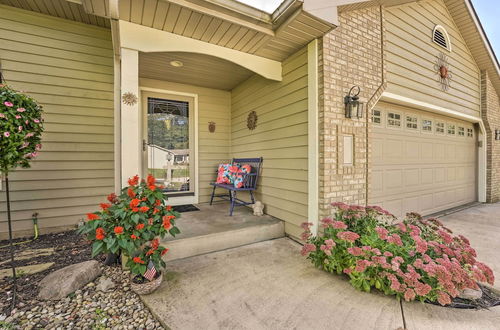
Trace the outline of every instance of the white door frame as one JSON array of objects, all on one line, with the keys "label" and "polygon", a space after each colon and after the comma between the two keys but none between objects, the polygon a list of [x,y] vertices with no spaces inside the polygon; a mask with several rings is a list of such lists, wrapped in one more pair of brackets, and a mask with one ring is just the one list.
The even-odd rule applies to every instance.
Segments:
[{"label": "white door frame", "polygon": [[[194,99],[193,105],[194,115],[193,121],[194,125],[194,149],[194,172],[193,174],[195,183],[194,196],[190,196],[170,197],[168,199],[170,205],[195,204],[199,203],[199,160],[198,143],[199,139],[198,122],[199,124],[198,115],[198,94],[188,93],[170,90],[161,89],[139,86],[140,91],[141,95],[140,99],[142,100],[142,92],[149,92],[175,95],[191,97]],[[140,125],[142,130],[145,124],[141,123]],[[142,104],[140,106],[141,111],[143,111]],[[142,120],[144,120],[144,116],[141,116]],[[144,137],[144,131],[142,135]]]}]

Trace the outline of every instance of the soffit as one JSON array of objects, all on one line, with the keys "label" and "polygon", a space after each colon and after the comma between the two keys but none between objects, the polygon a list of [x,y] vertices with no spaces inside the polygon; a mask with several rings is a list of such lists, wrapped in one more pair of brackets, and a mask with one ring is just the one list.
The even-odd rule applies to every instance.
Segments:
[{"label": "soffit", "polygon": [[[211,88],[226,90],[231,90],[239,84],[255,74],[251,71],[233,63],[211,56],[201,54],[178,52],[163,52],[161,53],[140,53],[139,58],[139,76],[143,78],[162,80]],[[172,61],[179,61],[183,63],[183,67],[175,67],[169,64]]]},{"label": "soffit", "polygon": [[[281,61],[306,45],[311,41],[323,35],[335,26],[314,16],[302,10],[302,1],[292,0],[285,2],[286,8],[280,7],[275,14],[271,15],[234,1],[220,0],[119,0],[118,5],[119,19],[229,48],[275,60]],[[109,0],[83,0],[84,7],[94,14],[102,16],[108,15],[105,9],[109,7]]]},{"label": "soffit", "polygon": [[102,27],[109,28],[110,24],[109,19],[91,14],[87,13],[81,3],[65,0],[39,0],[35,1],[25,0],[0,0],[0,4],[8,5],[14,7],[44,14],[57,17]]}]

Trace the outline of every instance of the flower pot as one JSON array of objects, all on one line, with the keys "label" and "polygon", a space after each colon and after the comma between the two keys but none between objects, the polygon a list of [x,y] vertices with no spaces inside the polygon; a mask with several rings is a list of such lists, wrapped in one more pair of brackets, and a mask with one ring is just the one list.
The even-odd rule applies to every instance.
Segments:
[{"label": "flower pot", "polygon": [[153,292],[161,285],[163,277],[163,273],[160,273],[159,276],[151,281],[147,281],[147,280],[143,283],[137,284],[139,283],[134,283],[133,279],[133,275],[130,282],[131,284],[131,289],[136,293],[141,295],[145,295],[149,294]]}]

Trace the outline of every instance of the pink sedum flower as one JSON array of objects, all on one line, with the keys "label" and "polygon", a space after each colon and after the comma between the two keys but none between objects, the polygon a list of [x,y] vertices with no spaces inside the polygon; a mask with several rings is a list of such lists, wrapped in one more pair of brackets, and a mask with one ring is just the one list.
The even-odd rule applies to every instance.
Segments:
[{"label": "pink sedum flower", "polygon": [[333,224],[333,228],[338,229],[346,229],[348,228],[347,224],[343,223],[345,222],[339,221],[334,221]]},{"label": "pink sedum flower", "polygon": [[301,255],[304,256],[305,256],[311,252],[316,251],[316,246],[313,244],[307,243],[306,245],[305,243],[301,251]]},{"label": "pink sedum flower", "polygon": [[348,253],[354,256],[360,256],[364,255],[364,250],[358,247],[351,247],[347,249],[347,251]]},{"label": "pink sedum flower", "polygon": [[416,295],[414,290],[410,288],[409,288],[407,289],[406,290],[404,296],[405,301],[410,301],[414,300]]},{"label": "pink sedum flower", "polygon": [[451,299],[449,295],[446,293],[442,291],[439,291],[438,294],[438,299],[437,299],[439,303],[443,306],[447,305],[451,303]]},{"label": "pink sedum flower", "polygon": [[380,239],[385,240],[388,238],[388,233],[389,233],[387,229],[380,227],[376,227],[375,230],[377,233]]},{"label": "pink sedum flower", "polygon": [[345,232],[341,232],[337,233],[337,237],[342,240],[346,240],[347,241],[352,242],[356,241],[360,237],[357,233],[349,231],[343,231]]}]

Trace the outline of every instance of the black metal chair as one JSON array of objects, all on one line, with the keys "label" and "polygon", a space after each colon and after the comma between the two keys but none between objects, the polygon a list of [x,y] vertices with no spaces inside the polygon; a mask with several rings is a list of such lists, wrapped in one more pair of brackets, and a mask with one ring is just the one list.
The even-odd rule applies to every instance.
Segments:
[{"label": "black metal chair", "polygon": [[[237,189],[233,184],[219,183],[210,183],[213,188],[210,203],[211,206],[215,196],[221,199],[231,201],[230,212],[231,217],[235,206],[243,206],[256,203],[253,192],[257,189],[257,183],[260,173],[263,158],[233,158],[231,163],[238,163],[242,165],[247,164],[251,166],[251,170],[250,173],[240,173],[243,177],[243,186]],[[237,198],[237,191],[248,191],[252,202],[247,202]],[[220,188],[228,190],[228,194],[215,195],[216,188]]]}]

